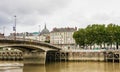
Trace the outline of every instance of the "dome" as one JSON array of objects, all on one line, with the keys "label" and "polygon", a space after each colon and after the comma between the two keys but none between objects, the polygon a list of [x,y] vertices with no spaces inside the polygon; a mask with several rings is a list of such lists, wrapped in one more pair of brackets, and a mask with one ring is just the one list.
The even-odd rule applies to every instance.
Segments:
[{"label": "dome", "polygon": [[46,24],[45,27],[41,32],[40,35],[45,34],[49,34],[49,30],[46,28]]}]

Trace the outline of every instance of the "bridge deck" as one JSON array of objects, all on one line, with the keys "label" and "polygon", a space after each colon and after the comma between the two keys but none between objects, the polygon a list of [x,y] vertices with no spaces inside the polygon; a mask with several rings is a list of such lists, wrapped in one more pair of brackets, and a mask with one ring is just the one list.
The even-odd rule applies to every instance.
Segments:
[{"label": "bridge deck", "polygon": [[0,39],[0,45],[14,45],[12,44],[18,45],[22,45],[20,44],[24,45],[33,46],[33,45],[39,47],[39,46],[42,47],[46,47],[50,49],[59,50],[60,50],[60,48],[51,44],[47,43],[40,42],[36,41],[30,41],[16,40],[12,40]]}]

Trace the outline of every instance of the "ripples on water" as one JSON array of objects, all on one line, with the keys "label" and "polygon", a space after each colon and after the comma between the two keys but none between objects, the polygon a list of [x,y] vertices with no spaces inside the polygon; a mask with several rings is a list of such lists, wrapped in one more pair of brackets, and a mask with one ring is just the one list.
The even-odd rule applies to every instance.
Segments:
[{"label": "ripples on water", "polygon": [[105,62],[57,62],[57,63],[50,63],[45,65],[36,65],[34,64],[34,65],[30,65],[30,64],[25,65],[23,67],[19,66],[19,64],[21,64],[20,62],[14,62],[12,63],[12,62],[0,62],[0,66],[1,64],[6,64],[6,65],[8,64],[11,63],[11,65],[14,65],[15,63],[18,63],[18,66],[9,66],[9,67],[11,67],[11,68],[7,68],[8,66],[5,66],[2,68],[2,67],[0,67],[0,72],[120,72],[120,63],[105,63]]}]

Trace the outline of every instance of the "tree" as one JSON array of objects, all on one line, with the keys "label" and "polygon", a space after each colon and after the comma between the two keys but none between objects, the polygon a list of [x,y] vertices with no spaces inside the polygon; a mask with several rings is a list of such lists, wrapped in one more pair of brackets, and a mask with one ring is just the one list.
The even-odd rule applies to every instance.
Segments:
[{"label": "tree", "polygon": [[84,48],[85,44],[85,30],[83,29],[79,29],[79,31],[74,32],[73,37],[78,45],[81,46],[83,46]]},{"label": "tree", "polygon": [[78,45],[80,46],[84,46],[82,47],[86,46],[90,46],[90,47],[95,44],[100,45],[101,49],[102,47],[103,44],[105,48],[105,44],[107,44],[111,45],[111,48],[113,44],[116,44],[116,48],[118,49],[118,45],[120,45],[120,26],[114,24],[110,24],[106,26],[104,25],[106,24],[94,24],[92,25],[88,25],[86,28],[82,29],[77,30],[79,31],[74,32],[73,37]]}]

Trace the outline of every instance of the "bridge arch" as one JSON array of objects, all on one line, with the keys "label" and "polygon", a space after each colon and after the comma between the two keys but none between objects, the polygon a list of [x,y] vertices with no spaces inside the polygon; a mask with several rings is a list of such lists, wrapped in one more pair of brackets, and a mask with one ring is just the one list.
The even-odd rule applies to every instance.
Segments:
[{"label": "bridge arch", "polygon": [[48,43],[38,42],[25,41],[17,40],[0,40],[0,47],[22,47],[30,49],[39,49],[45,51],[49,51],[54,50],[52,51],[56,50],[54,51],[59,50],[60,50],[60,48],[55,46]]},{"label": "bridge arch", "polygon": [[23,55],[25,63],[35,63],[36,62],[41,64],[45,64],[46,60],[47,59],[45,58],[50,56],[48,54],[52,52],[52,54],[54,54],[60,50],[60,48],[50,44],[41,42],[38,42],[34,41],[36,42],[28,41],[14,40],[0,40],[0,48],[5,47],[9,47],[13,48],[18,49],[24,52],[24,55]]}]

